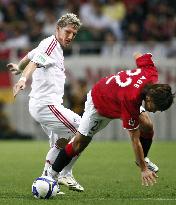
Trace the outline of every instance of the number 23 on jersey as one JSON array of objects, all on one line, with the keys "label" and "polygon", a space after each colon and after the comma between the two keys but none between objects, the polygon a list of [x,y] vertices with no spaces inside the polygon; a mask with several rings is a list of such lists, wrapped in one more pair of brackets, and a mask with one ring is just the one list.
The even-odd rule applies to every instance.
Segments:
[{"label": "number 23 on jersey", "polygon": [[[114,75],[109,78],[106,82],[106,84],[108,84],[112,81],[111,80],[115,79],[116,83],[121,87],[125,87],[131,84],[133,80],[132,79],[131,77],[134,76],[136,76],[140,74],[141,73],[141,69],[137,69],[133,72],[132,70],[122,71],[118,72],[117,75]],[[143,80],[147,79],[145,78],[147,77],[143,76],[138,79],[137,80],[134,85],[134,87],[139,88],[139,87],[143,82]],[[122,82],[120,78],[120,75],[119,74],[123,72],[125,72],[128,77],[127,77],[125,82]]]}]

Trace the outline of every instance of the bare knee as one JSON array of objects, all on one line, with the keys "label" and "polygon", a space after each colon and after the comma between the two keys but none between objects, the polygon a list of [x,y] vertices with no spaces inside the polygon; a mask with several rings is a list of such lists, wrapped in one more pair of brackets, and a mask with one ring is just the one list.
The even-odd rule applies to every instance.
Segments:
[{"label": "bare knee", "polygon": [[144,132],[153,132],[154,130],[152,121],[149,116],[148,113],[144,112],[140,114],[139,118],[140,130]]},{"label": "bare knee", "polygon": [[64,148],[69,141],[69,139],[61,138],[57,140],[56,143],[57,147],[60,148]]},{"label": "bare knee", "polygon": [[140,126],[140,130],[147,133],[154,132],[153,125],[152,123],[144,123],[146,124],[141,124]]}]

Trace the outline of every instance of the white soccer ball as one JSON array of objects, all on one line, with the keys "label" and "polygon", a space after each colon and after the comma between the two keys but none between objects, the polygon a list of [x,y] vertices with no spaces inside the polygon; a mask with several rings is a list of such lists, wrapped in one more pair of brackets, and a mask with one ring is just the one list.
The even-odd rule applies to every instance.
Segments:
[{"label": "white soccer ball", "polygon": [[50,177],[46,176],[41,176],[41,177],[36,178],[32,185],[32,193],[35,198],[40,199],[48,199],[52,197],[56,196],[57,192],[59,192],[59,186],[55,180]]}]

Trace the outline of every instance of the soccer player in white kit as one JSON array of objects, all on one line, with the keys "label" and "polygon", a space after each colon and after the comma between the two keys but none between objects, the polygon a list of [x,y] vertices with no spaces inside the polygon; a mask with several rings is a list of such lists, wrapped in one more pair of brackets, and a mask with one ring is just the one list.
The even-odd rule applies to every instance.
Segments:
[{"label": "soccer player in white kit", "polygon": [[[32,117],[38,122],[39,122],[46,133],[49,137],[50,143],[50,151],[47,153],[45,166],[43,172],[44,176],[48,167],[53,164],[61,148],[65,146],[76,133],[80,120],[80,116],[66,108],[62,105],[63,101],[65,78],[64,57],[62,47],[68,46],[74,38],[82,24],[75,14],[69,13],[62,16],[57,22],[55,35],[53,35],[41,41],[37,48],[34,49],[30,52],[17,64],[10,63],[7,66],[13,73],[18,74],[22,71],[22,74],[19,80],[14,87],[14,96],[15,96],[26,87],[26,82],[32,75],[32,80],[29,104],[29,111]],[[67,186],[72,190],[80,191],[84,191],[84,189],[74,178],[72,174],[72,167],[78,157],[77,155],[64,169],[59,175],[58,182]]]}]

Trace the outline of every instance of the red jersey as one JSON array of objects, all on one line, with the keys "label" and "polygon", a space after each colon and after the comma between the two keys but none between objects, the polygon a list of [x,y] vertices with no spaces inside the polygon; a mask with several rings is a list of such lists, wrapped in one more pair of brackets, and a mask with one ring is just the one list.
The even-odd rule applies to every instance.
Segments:
[{"label": "red jersey", "polygon": [[152,83],[156,83],[158,80],[158,73],[156,68],[151,58],[153,56],[150,54],[146,54],[136,59],[137,68],[132,70],[123,70],[114,75],[109,76],[101,79],[98,83],[96,83],[91,92],[93,103],[99,114],[108,118],[116,119],[122,119],[123,123],[123,127],[127,129],[136,129],[139,125],[139,121],[140,107],[142,104],[141,92],[143,88],[146,84]]}]

